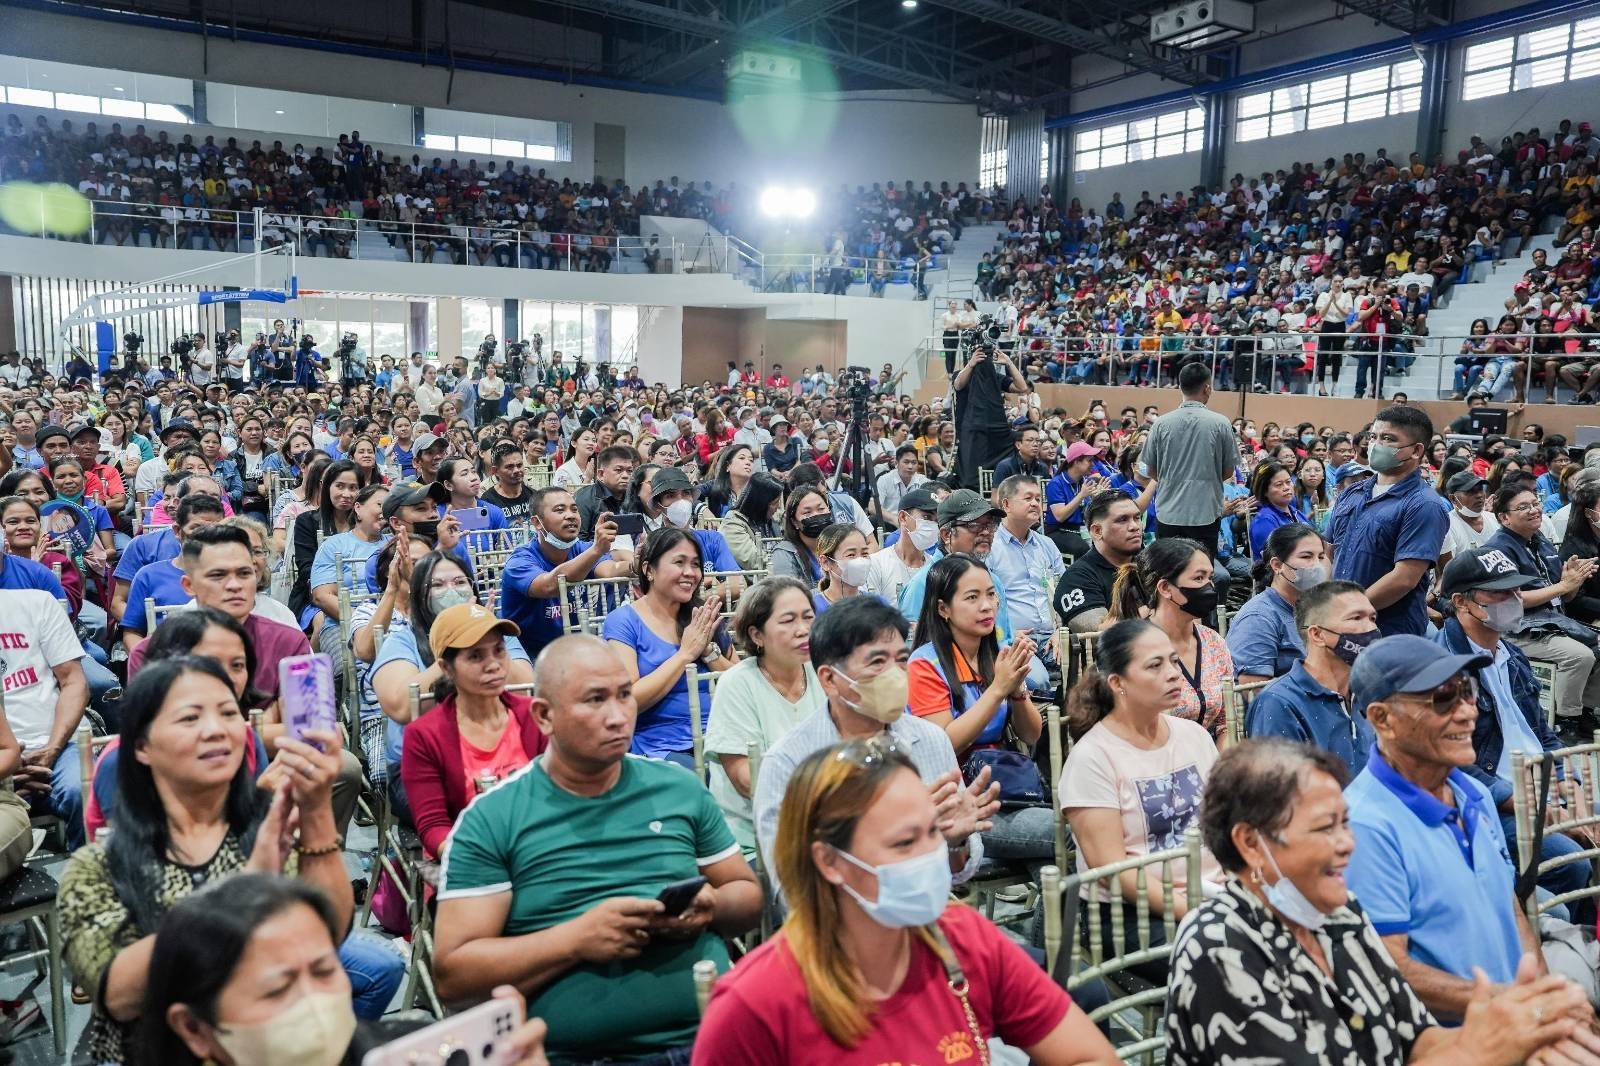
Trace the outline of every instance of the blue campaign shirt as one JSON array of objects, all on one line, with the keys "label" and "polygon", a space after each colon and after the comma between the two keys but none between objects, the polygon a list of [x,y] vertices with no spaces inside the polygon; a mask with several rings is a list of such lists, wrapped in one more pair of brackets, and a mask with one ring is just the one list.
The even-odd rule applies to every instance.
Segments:
[{"label": "blue campaign shirt", "polygon": [[1303,662],[1296,662],[1288,673],[1269,684],[1258,693],[1247,709],[1244,735],[1249,737],[1274,736],[1313,744],[1341,758],[1353,777],[1365,768],[1370,750],[1376,739],[1374,731],[1362,713],[1347,709],[1347,700],[1325,687],[1308,673]]},{"label": "blue campaign shirt", "polygon": [[719,531],[698,529],[691,530],[702,548],[704,567],[706,571],[729,572],[738,571],[742,569],[733,555],[724,536]]},{"label": "blue campaign shirt", "polygon": [[123,628],[138,632],[147,632],[149,628],[145,614],[145,600],[152,597],[157,606],[168,606],[186,603],[194,597],[184,590],[181,583],[183,572],[170,558],[148,564],[135,575],[131,584],[122,622]]},{"label": "blue campaign shirt", "polygon": [[1053,505],[1070,503],[1077,495],[1081,488],[1081,482],[1075,482],[1063,472],[1057,474],[1046,483],[1045,492],[1044,524],[1046,531],[1059,528],[1072,529],[1080,529],[1082,524],[1082,507],[1076,510],[1062,523],[1055,519],[1052,510]]},{"label": "blue campaign shirt", "polygon": [[1236,615],[1229,620],[1227,642],[1236,675],[1246,674],[1259,677],[1281,677],[1306,655],[1303,643],[1295,623],[1294,608],[1270,586],[1246,602]]},{"label": "blue campaign shirt", "polygon": [[[657,759],[670,752],[689,752],[693,745],[690,721],[689,691],[685,672],[679,675],[670,689],[650,708],[639,708],[631,750],[635,754]],[[607,614],[602,631],[603,639],[630,646],[635,651],[639,676],[643,678],[659,668],[678,651],[679,645],[662,639],[648,628],[631,603],[623,605]],[[711,706],[709,683],[702,679],[701,705],[702,729],[707,725]]]},{"label": "blue campaign shirt", "polygon": [[1291,504],[1286,512],[1269,505],[1260,507],[1249,524],[1249,539],[1252,558],[1258,559],[1263,557],[1266,540],[1274,530],[1283,525],[1294,523],[1310,525],[1310,519],[1298,508]]},{"label": "blue campaign shirt", "polygon": [[122,553],[114,573],[114,578],[131,582],[141,568],[153,562],[176,558],[182,549],[170,526],[156,531],[142,534],[132,539]]},{"label": "blue campaign shirt", "polygon": [[1373,747],[1365,769],[1345,790],[1356,843],[1345,877],[1379,935],[1407,934],[1411,958],[1470,981],[1474,965],[1482,968],[1493,983],[1511,984],[1523,950],[1515,914],[1515,872],[1500,822],[1486,788],[1458,769],[1447,777],[1455,805],[1448,805],[1399,776]]},{"label": "blue campaign shirt", "polygon": [[[579,541],[566,551],[562,559],[552,563],[541,549],[540,542],[535,541],[518,547],[508,558],[503,570],[499,604],[499,615],[518,624],[525,645],[533,656],[563,634],[562,610],[556,596],[534,597],[527,592],[536,578],[585,553],[592,547],[592,542]],[[605,555],[595,562],[606,561],[611,556]]]},{"label": "blue campaign shirt", "polygon": [[[1009,700],[1002,700],[994,715],[973,742],[973,746],[997,745],[1003,741],[1009,714]],[[955,689],[940,663],[934,644],[930,642],[921,645],[912,653],[908,662],[908,670],[920,673],[926,667],[914,667],[916,663],[926,663],[952,693]],[[986,687],[979,683],[967,667],[967,677],[962,681],[963,713],[973,707],[983,696]],[[956,665],[958,674],[962,674],[965,661],[957,650]],[[946,709],[956,718],[962,715],[954,712],[954,700]],[[926,713],[917,707],[912,707],[914,713]]]},{"label": "blue campaign shirt", "polygon": [[0,553],[0,590],[19,590],[30,589],[48,592],[55,598],[64,602],[67,598],[63,586],[51,568],[33,560],[17,555]]},{"label": "blue campaign shirt", "polygon": [[[1366,588],[1391,571],[1399,561],[1416,560],[1437,563],[1449,525],[1448,515],[1438,507],[1438,495],[1415,471],[1375,497],[1376,479],[1371,478],[1341,492],[1328,522],[1327,538],[1336,548],[1332,578],[1355,581]],[[1378,627],[1385,636],[1403,633],[1425,635],[1426,623],[1425,597],[1429,584],[1426,573],[1413,588],[1393,604],[1377,612]]]}]

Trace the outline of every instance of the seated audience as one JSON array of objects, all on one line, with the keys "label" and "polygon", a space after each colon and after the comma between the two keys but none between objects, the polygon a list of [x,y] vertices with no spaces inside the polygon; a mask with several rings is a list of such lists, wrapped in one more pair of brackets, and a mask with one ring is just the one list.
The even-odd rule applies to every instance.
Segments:
[{"label": "seated audience", "polygon": [[1255,572],[1270,582],[1239,609],[1228,622],[1227,644],[1240,683],[1247,684],[1284,676],[1306,653],[1295,620],[1296,605],[1303,593],[1328,580],[1330,572],[1325,542],[1312,527],[1297,522],[1276,527],[1265,541]]},{"label": "seated audience", "polygon": [[1104,490],[1093,495],[1084,509],[1084,524],[1090,535],[1091,548],[1062,573],[1054,591],[1054,605],[1058,618],[1074,633],[1091,633],[1100,629],[1109,617],[1114,585],[1120,571],[1137,557],[1143,545],[1144,513],[1134,500],[1118,490]]}]

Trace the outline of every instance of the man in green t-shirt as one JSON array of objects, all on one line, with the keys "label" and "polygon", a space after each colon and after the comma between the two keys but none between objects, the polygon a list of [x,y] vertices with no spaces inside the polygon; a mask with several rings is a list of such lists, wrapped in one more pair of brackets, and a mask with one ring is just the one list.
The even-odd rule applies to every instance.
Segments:
[{"label": "man in green t-shirt", "polygon": [[[550,1052],[565,1057],[596,1058],[645,1056],[691,1045],[699,1020],[691,967],[708,958],[722,971],[730,965],[722,937],[743,934],[757,922],[762,901],[760,888],[712,796],[694,776],[671,764],[628,756],[637,712],[632,678],[620,659],[594,636],[567,636],[550,643],[538,657],[532,715],[550,740],[546,753],[468,806],[453,831],[440,878],[434,969],[439,994],[448,1001],[484,997],[500,984],[514,985],[528,997],[528,1014],[547,1020]],[[682,915],[668,918],[656,897],[665,885],[700,875],[708,881]]]}]

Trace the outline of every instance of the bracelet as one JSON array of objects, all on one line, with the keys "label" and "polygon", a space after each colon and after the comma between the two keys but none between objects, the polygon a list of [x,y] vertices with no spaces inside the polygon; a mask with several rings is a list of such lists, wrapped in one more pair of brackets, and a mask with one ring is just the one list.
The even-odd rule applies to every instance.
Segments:
[{"label": "bracelet", "polygon": [[316,857],[335,854],[343,850],[343,839],[336,835],[332,843],[318,848],[309,848],[298,842],[295,846],[295,850],[301,857]]}]

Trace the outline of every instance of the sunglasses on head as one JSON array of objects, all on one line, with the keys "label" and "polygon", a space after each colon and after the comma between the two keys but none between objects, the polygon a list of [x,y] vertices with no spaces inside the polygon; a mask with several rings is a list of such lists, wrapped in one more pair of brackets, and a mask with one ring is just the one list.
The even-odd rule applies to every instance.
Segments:
[{"label": "sunglasses on head", "polygon": [[1477,687],[1475,680],[1465,675],[1458,675],[1428,692],[1414,693],[1397,693],[1397,697],[1416,700],[1428,699],[1433,713],[1441,717],[1447,716],[1463,701],[1476,705]]}]

